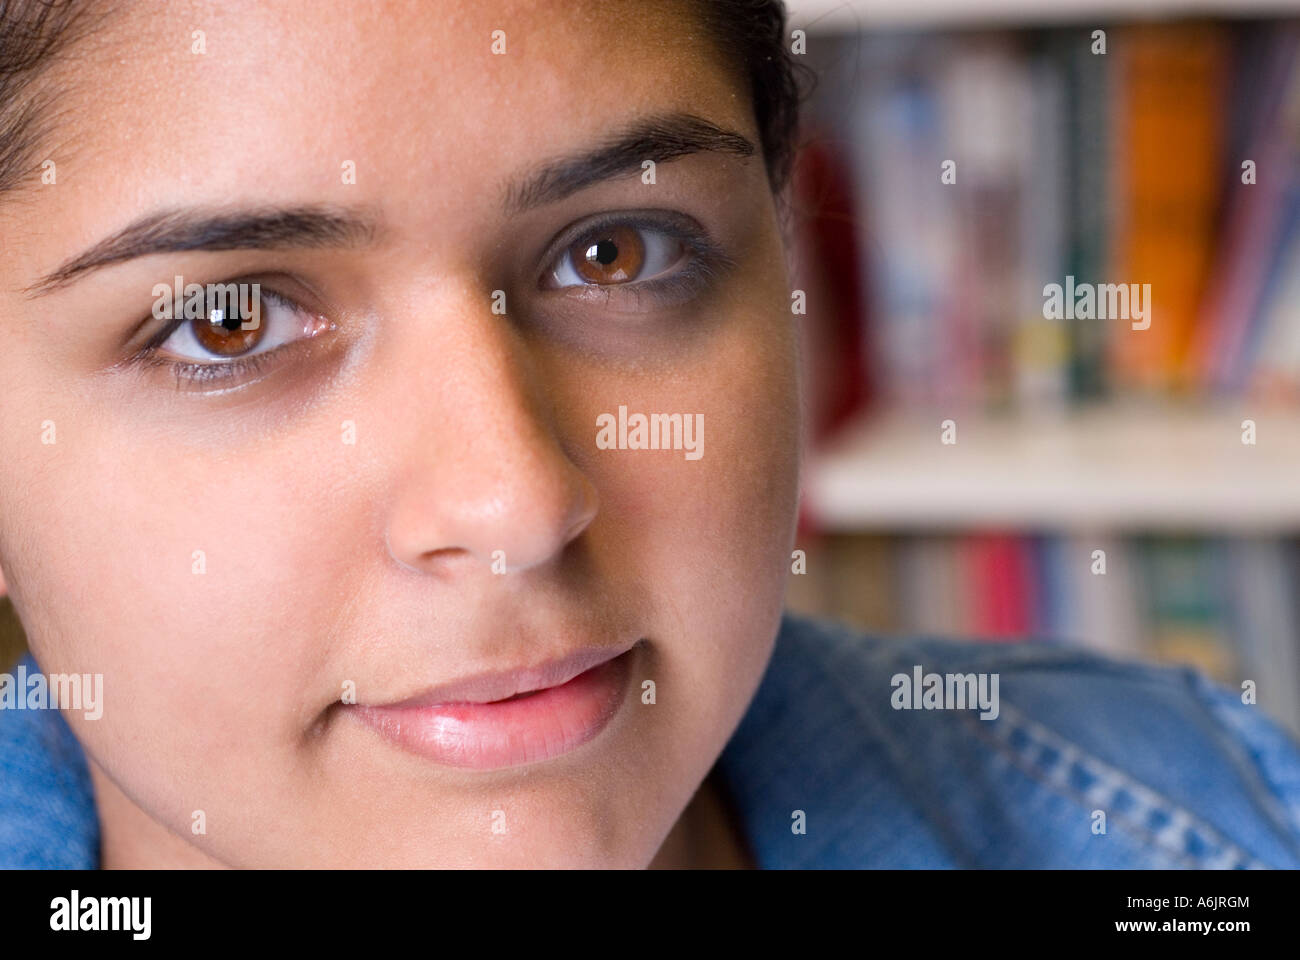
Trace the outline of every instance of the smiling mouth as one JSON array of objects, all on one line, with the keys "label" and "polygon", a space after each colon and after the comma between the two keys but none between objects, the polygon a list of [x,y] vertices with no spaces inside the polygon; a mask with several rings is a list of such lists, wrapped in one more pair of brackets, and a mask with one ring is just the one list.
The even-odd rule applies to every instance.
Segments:
[{"label": "smiling mouth", "polygon": [[[532,764],[563,755],[592,740],[604,730],[627,700],[629,681],[640,643],[614,656],[607,650],[588,651],[532,670],[484,676],[448,684],[417,697],[389,705],[344,705],[345,711],[391,743],[440,765],[488,770]],[[517,691],[505,696],[496,695],[511,687]]]}]

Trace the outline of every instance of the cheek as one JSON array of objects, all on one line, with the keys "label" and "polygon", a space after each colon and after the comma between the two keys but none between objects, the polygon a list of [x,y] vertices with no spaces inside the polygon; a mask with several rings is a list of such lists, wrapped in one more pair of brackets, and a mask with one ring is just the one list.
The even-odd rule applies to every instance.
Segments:
[{"label": "cheek", "polygon": [[694,363],[677,365],[666,381],[620,379],[586,395],[611,398],[603,407],[588,399],[580,421],[593,424],[600,413],[616,414],[621,403],[629,412],[703,415],[702,457],[690,461],[682,450],[596,450],[588,469],[602,498],[595,536],[605,538],[637,572],[638,588],[648,592],[669,667],[694,690],[693,702],[715,712],[712,723],[694,714],[695,732],[723,729],[744,704],[746,676],[757,682],[779,622],[794,533],[798,491],[798,388],[792,326],[789,315],[771,307],[775,295],[737,306],[724,331]]},{"label": "cheek", "polygon": [[[172,431],[104,418],[66,416],[59,435],[57,455],[45,465],[41,495],[12,506],[4,520],[22,519],[21,540],[31,547],[18,558],[21,608],[33,649],[45,670],[104,674],[103,722],[70,719],[89,751],[134,794],[146,799],[169,784],[210,782],[222,767],[242,766],[242,780],[301,732],[302,678],[319,676],[331,619],[347,599],[340,585],[351,582],[342,544],[354,532],[335,520],[327,494],[346,469],[337,433],[320,424],[217,450],[203,449]],[[192,770],[186,757],[203,758]]]}]

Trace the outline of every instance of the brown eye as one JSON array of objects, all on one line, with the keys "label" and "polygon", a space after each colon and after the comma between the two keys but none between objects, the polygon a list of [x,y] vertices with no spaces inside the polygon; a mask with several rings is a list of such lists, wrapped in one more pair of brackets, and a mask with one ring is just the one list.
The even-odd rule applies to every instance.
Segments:
[{"label": "brown eye", "polygon": [[254,349],[264,339],[266,326],[258,321],[253,329],[245,330],[242,318],[237,315],[225,316],[215,312],[210,316],[189,321],[196,341],[205,350],[216,356],[223,357],[239,356]]},{"label": "brown eye", "polygon": [[608,306],[617,296],[648,303],[644,298],[654,293],[665,294],[672,283],[683,283],[695,273],[701,275],[709,263],[727,263],[699,228],[668,212],[653,212],[654,223],[649,222],[651,214],[636,214],[629,211],[618,220],[610,219],[576,225],[556,245],[547,271],[538,281],[544,290],[586,290],[587,294],[578,294],[590,301],[593,294]]},{"label": "brown eye", "polygon": [[596,284],[612,284],[629,282],[638,278],[646,259],[646,249],[638,230],[631,227],[618,225],[587,236],[570,247],[569,258],[576,273],[583,281]]}]

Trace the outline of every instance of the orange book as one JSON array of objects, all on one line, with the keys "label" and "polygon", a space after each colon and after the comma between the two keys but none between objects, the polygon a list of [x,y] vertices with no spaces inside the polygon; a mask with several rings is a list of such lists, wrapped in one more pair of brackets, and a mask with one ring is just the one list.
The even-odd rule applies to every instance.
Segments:
[{"label": "orange book", "polygon": [[1177,390],[1191,386],[1189,353],[1214,250],[1229,50],[1224,33],[1215,26],[1195,24],[1155,24],[1130,27],[1116,34],[1113,52],[1119,74],[1112,158],[1117,186],[1111,275],[1097,282],[1150,285],[1148,329],[1135,330],[1126,318],[1103,320],[1110,327],[1111,367],[1117,387],[1140,390]]}]

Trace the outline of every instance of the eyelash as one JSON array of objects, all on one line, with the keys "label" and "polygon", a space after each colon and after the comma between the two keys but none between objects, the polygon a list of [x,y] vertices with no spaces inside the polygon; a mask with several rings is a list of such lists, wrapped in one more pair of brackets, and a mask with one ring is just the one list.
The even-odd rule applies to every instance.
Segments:
[{"label": "eyelash", "polygon": [[213,383],[233,381],[237,383],[254,377],[265,368],[267,360],[286,347],[279,347],[264,353],[236,359],[211,363],[200,363],[170,359],[159,354],[155,348],[138,356],[138,362],[150,367],[169,368],[175,376],[179,390],[188,386],[207,386]]}]

